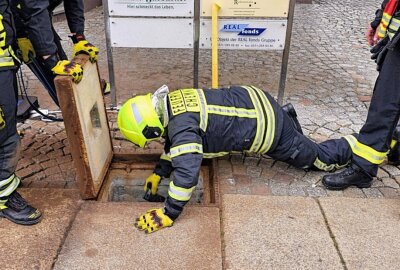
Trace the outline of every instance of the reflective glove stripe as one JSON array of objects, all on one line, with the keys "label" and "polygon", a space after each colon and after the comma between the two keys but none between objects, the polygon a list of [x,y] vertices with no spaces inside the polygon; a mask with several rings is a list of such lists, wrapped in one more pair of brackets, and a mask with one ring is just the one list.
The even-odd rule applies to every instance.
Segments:
[{"label": "reflective glove stripe", "polygon": [[195,188],[195,186],[190,188],[184,188],[174,185],[173,181],[171,181],[169,186],[169,190],[168,193],[170,197],[176,200],[181,201],[189,201],[193,192]]},{"label": "reflective glove stripe", "polygon": [[203,154],[203,147],[201,144],[195,143],[190,143],[188,144],[184,144],[171,148],[170,151],[171,158],[173,158],[183,154],[192,153],[196,153]]}]

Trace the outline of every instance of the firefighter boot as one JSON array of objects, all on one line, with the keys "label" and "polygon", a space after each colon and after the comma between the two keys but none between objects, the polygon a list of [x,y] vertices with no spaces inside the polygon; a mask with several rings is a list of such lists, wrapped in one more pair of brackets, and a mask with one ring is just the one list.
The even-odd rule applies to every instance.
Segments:
[{"label": "firefighter boot", "polygon": [[394,131],[393,135],[392,142],[388,156],[387,154],[389,164],[396,165],[394,166],[400,165],[400,126],[397,126]]},{"label": "firefighter boot", "polygon": [[348,167],[344,170],[338,173],[325,175],[322,180],[323,185],[328,189],[333,190],[343,190],[351,186],[355,186],[359,188],[368,188],[371,186],[373,178],[371,176],[356,165],[352,163],[352,165]]},{"label": "firefighter boot", "polygon": [[28,204],[21,196],[16,190],[10,196],[6,197],[7,202],[6,200],[5,204],[1,204],[1,200],[5,198],[0,198],[0,217],[4,217],[17,224],[24,225],[31,225],[39,223],[42,217],[41,212],[37,209]]},{"label": "firefighter boot", "polygon": [[282,106],[282,108],[287,114],[292,121],[293,124],[295,128],[299,133],[303,134],[303,132],[300,124],[297,118],[297,114],[295,110],[293,105],[291,103],[285,104],[287,105]]}]

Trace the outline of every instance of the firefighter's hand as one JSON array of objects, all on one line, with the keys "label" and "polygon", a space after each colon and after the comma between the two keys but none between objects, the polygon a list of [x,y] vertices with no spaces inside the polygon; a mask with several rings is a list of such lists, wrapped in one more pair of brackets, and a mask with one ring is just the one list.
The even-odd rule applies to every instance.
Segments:
[{"label": "firefighter's hand", "polygon": [[154,173],[150,175],[146,180],[144,188],[144,191],[146,191],[149,189],[151,190],[151,194],[153,195],[157,194],[157,192],[158,186],[161,180],[161,176],[158,175]]},{"label": "firefighter's hand", "polygon": [[136,219],[135,227],[136,227],[140,230],[145,232],[147,234],[152,233],[163,228],[172,226],[174,221],[171,218],[164,214],[164,212],[162,208],[157,208],[159,209],[152,209],[148,211],[143,215]]},{"label": "firefighter's hand", "polygon": [[73,80],[75,83],[79,83],[82,79],[83,75],[83,71],[82,67],[78,64],[65,60],[63,60],[58,62],[56,66],[52,68],[53,73],[59,75],[67,75],[72,76]]},{"label": "firefighter's hand", "polygon": [[370,25],[369,26],[366,33],[366,37],[369,45],[371,46],[376,45],[379,39],[377,35],[377,31]]},{"label": "firefighter's hand", "polygon": [[21,55],[23,62],[28,63],[30,63],[31,62],[30,57],[36,57],[36,55],[35,51],[31,42],[28,38],[18,38],[17,41],[19,49],[20,49]]},{"label": "firefighter's hand", "polygon": [[90,59],[92,63],[96,62],[98,59],[99,50],[98,48],[87,41],[84,35],[75,35],[71,37],[71,38],[74,44],[73,49],[73,57],[77,56],[79,54],[84,54],[89,55]]}]

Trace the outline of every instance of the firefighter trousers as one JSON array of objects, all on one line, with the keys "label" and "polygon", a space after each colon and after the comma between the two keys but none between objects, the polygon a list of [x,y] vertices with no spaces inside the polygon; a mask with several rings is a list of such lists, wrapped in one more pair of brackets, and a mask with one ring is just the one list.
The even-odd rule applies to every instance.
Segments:
[{"label": "firefighter trousers", "polygon": [[0,107],[2,116],[3,124],[0,129],[0,187],[1,185],[1,181],[6,179],[13,175],[15,171],[19,157],[20,138],[16,130],[17,98],[15,69],[8,69],[4,70],[0,70],[0,81],[2,85],[0,92]]},{"label": "firefighter trousers", "polygon": [[353,156],[353,162],[372,176],[376,176],[379,164],[383,162],[390,147],[392,139],[393,132],[399,120],[400,106],[400,47],[398,44],[393,50],[389,50],[384,61],[382,68],[376,81],[372,98],[368,113],[367,119],[360,131]]}]

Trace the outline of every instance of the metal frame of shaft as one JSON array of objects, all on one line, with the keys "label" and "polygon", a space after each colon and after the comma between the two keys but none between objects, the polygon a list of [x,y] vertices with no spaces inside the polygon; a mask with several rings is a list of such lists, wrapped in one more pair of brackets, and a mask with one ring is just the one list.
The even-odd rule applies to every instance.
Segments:
[{"label": "metal frame of shaft", "polygon": [[289,56],[291,41],[291,37],[292,33],[293,23],[295,7],[296,0],[290,0],[288,17],[286,34],[285,43],[285,47],[283,52],[280,78],[278,94],[278,102],[281,106],[283,102],[283,101],[287,75],[288,65]]},{"label": "metal frame of shaft", "polygon": [[200,0],[195,0],[194,3],[194,47],[193,76],[193,88],[199,88],[199,49],[200,29]]},{"label": "metal frame of shaft", "polygon": [[221,7],[217,2],[215,2],[212,7],[212,88],[218,88],[218,37],[218,13]]},{"label": "metal frame of shaft", "polygon": [[111,99],[111,107],[116,107],[117,105],[116,83],[115,82],[114,64],[113,57],[113,50],[111,42],[110,22],[109,11],[108,0],[102,0],[103,6],[105,22],[106,43],[107,53],[108,66],[109,78],[110,85]]}]

